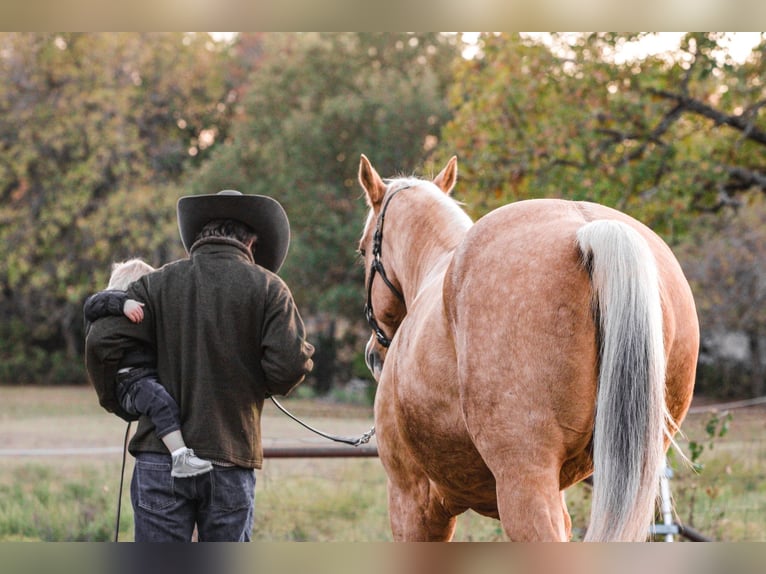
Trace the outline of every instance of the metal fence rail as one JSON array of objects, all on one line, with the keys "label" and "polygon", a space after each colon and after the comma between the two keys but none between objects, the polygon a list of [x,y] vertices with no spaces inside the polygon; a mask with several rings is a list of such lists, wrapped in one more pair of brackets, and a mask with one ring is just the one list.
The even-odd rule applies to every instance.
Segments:
[{"label": "metal fence rail", "polygon": [[371,458],[378,457],[378,451],[376,445],[365,445],[357,447],[335,447],[329,446],[325,447],[317,446],[310,447],[304,446],[268,446],[264,447],[264,458],[270,459],[299,458]]},{"label": "metal fence rail", "polygon": [[[259,473],[257,496],[260,520],[264,527],[261,539],[276,540],[332,540],[369,541],[389,539],[385,472],[377,460],[378,450],[374,443],[360,446],[336,445],[320,440],[293,437],[264,443],[264,457],[269,461]],[[661,540],[670,535],[676,540],[702,541],[717,540],[731,542],[766,541],[766,432],[766,396],[754,399],[694,407],[690,412],[694,428],[704,428],[705,414],[734,412],[732,432],[705,445],[704,459],[705,467],[698,475],[678,459],[673,460],[675,475],[670,476],[667,485],[674,501],[673,516],[660,518],[654,530],[654,539]],[[21,458],[72,456],[96,459],[122,452],[122,447],[83,446],[78,448],[0,448],[0,457]],[[504,539],[499,523],[485,519],[461,516],[457,524],[467,524],[463,531],[463,540]],[[275,525],[263,519],[270,516],[287,517],[295,522],[293,526]],[[271,528],[288,530],[279,538],[269,538]],[[587,516],[580,512],[580,525],[585,529]],[[356,422],[346,421],[347,426],[355,428]],[[741,429],[734,429],[741,422]]]},{"label": "metal fence rail", "polygon": [[[715,439],[715,445],[709,444],[705,453],[705,468],[698,474],[681,461],[675,460],[676,472],[667,477],[668,494],[674,501],[672,511],[667,508],[653,529],[655,540],[719,541],[766,541],[766,437],[756,432],[750,436],[726,436]],[[323,476],[326,465],[343,465],[334,476],[328,477],[329,488],[358,489],[362,492],[376,490],[376,496],[385,500],[385,478],[382,468],[375,465],[360,473],[353,460],[343,463],[340,459],[376,458],[378,449],[373,445],[358,447],[282,446],[265,446],[265,457],[273,459],[305,459],[312,476]],[[291,496],[279,496],[272,502],[263,500],[262,510],[292,514],[303,524],[298,530],[308,530],[307,523],[325,521],[333,501],[318,506],[322,509],[315,511],[309,503],[292,506]],[[699,418],[707,412],[726,412],[735,409],[734,426],[740,418],[752,421],[763,413],[766,396],[755,399],[695,407],[690,413]],[[282,488],[284,467],[273,472],[266,465],[264,473],[264,487],[267,492],[272,488]],[[378,507],[369,501],[369,509],[362,509],[369,516],[372,512],[387,531],[387,515],[384,502]],[[502,539],[501,527],[496,526],[494,531],[484,531],[477,539]],[[310,463],[313,458],[337,458],[338,463]],[[739,466],[747,467],[750,471],[744,475],[737,472]],[[469,528],[478,528],[479,520],[470,522]],[[379,539],[371,534],[371,540]]]}]

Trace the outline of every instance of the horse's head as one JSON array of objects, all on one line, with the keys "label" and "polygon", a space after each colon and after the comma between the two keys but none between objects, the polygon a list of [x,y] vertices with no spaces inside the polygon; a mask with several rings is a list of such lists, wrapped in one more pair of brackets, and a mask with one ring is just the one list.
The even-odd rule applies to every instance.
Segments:
[{"label": "horse's head", "polygon": [[[398,274],[397,261],[388,250],[384,253],[383,244],[388,249],[391,245],[390,239],[384,240],[384,224],[389,203],[398,192],[417,185],[417,180],[393,180],[388,186],[382,179],[366,157],[362,154],[359,169],[359,181],[366,194],[366,200],[370,209],[359,246],[359,251],[364,260],[365,270],[366,303],[365,312],[367,320],[373,332],[366,346],[365,357],[367,365],[376,379],[379,377],[388,348],[394,335],[407,313],[407,306],[403,287]],[[432,182],[448,194],[454,185],[457,177],[457,160],[454,156]]]}]

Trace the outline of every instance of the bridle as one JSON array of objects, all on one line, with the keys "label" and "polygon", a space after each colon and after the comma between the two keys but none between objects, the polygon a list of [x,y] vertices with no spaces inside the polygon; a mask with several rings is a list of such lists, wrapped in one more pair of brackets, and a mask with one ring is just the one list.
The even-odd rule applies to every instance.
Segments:
[{"label": "bridle", "polygon": [[388,348],[391,343],[391,339],[387,337],[378,323],[375,317],[372,302],[372,288],[375,275],[379,274],[388,288],[400,301],[406,305],[403,294],[398,290],[388,278],[381,260],[381,254],[383,235],[383,228],[386,212],[391,201],[399,192],[412,186],[407,185],[396,190],[390,194],[383,207],[376,223],[376,229],[373,238],[373,246],[372,250],[373,258],[367,284],[367,299],[364,308],[365,317],[369,325],[373,331],[378,342],[383,347]]}]

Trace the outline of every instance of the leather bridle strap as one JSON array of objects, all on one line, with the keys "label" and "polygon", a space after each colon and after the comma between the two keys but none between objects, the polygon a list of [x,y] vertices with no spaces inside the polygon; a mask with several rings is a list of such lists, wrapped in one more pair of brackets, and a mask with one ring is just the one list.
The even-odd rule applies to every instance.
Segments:
[{"label": "leather bridle strap", "polygon": [[396,288],[387,276],[385,269],[381,260],[383,233],[383,227],[387,210],[392,199],[401,191],[411,186],[405,186],[396,190],[390,194],[383,207],[377,221],[376,228],[373,238],[373,259],[370,270],[367,286],[367,298],[364,309],[365,318],[373,331],[379,344],[387,349],[391,343],[391,339],[386,336],[376,319],[374,314],[372,302],[372,288],[375,275],[379,274],[390,291],[401,301],[406,305],[403,294]]}]

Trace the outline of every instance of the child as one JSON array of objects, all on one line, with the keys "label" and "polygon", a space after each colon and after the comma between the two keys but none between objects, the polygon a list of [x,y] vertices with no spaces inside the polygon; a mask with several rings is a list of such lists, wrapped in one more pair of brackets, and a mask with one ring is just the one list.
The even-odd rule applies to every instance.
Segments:
[{"label": "child", "polygon": [[[159,383],[156,368],[156,356],[152,349],[142,345],[135,348],[127,351],[119,367],[116,380],[118,399],[123,409],[132,416],[144,414],[150,417],[155,426],[156,433],[171,453],[172,459],[171,476],[180,478],[196,476],[212,470],[212,462],[195,457],[193,450],[187,447],[180,429],[180,415],[178,405],[163,386]],[[123,315],[136,324],[144,319],[143,303],[128,298],[126,291],[128,284],[155,270],[140,259],[132,259],[125,262],[114,264],[107,290],[91,295],[84,304],[85,319],[90,322],[109,315],[118,316]]]}]

